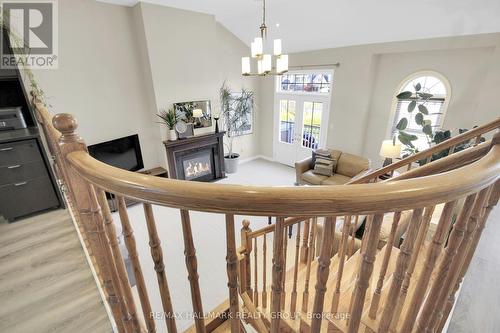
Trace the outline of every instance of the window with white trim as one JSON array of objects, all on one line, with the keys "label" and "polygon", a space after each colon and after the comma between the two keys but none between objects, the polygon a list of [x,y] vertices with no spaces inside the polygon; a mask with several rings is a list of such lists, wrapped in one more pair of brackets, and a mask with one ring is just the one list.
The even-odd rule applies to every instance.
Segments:
[{"label": "window with white trim", "polygon": [[409,91],[413,92],[412,96],[404,99],[397,99],[395,111],[391,129],[391,138],[398,135],[397,125],[402,118],[405,118],[409,121],[405,132],[409,134],[415,135],[418,139],[412,142],[419,151],[429,148],[428,137],[422,131],[422,126],[418,125],[415,119],[416,111],[409,112],[408,108],[411,102],[416,100],[415,88],[419,83],[421,86],[420,93],[432,94],[425,104],[429,114],[424,118],[431,121],[433,131],[440,130],[443,124],[447,103],[447,91],[445,83],[440,79],[435,76],[429,75],[423,75],[417,76],[411,79],[404,84],[398,94],[405,91]]}]

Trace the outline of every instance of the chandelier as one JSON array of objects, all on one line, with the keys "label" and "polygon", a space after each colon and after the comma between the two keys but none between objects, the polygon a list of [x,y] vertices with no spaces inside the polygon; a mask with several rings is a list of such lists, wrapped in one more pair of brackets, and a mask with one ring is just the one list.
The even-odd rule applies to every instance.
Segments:
[{"label": "chandelier", "polygon": [[[274,39],[273,44],[274,47],[273,54],[276,60],[275,72],[273,72],[272,61],[272,54],[264,54],[264,43],[267,36],[267,27],[265,23],[265,17],[266,11],[265,4],[265,0],[263,0],[262,19],[262,23],[260,27],[260,37],[256,37],[251,44],[251,57],[242,57],[242,75],[249,76],[280,75],[288,71],[288,55],[282,53],[282,46],[281,39]],[[257,73],[251,73],[251,58],[256,59],[257,69]]]}]

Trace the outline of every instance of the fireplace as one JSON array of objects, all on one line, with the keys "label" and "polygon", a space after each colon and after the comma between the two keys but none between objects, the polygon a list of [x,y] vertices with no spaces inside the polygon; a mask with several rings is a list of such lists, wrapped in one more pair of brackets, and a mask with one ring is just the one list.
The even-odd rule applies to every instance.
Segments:
[{"label": "fireplace", "polygon": [[212,160],[211,156],[209,152],[205,151],[201,156],[193,157],[184,159],[183,164],[184,180],[192,180],[210,175],[213,176]]},{"label": "fireplace", "polygon": [[169,169],[169,177],[178,179],[193,181],[213,181],[224,177],[223,160],[223,143],[222,141],[224,133],[213,133],[191,137],[174,141],[165,141],[164,143],[166,150]]}]

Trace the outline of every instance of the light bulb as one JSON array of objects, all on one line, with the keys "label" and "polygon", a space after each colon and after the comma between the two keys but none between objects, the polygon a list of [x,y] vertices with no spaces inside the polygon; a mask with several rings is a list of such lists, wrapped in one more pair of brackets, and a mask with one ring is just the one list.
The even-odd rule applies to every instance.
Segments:
[{"label": "light bulb", "polygon": [[274,55],[277,56],[281,55],[282,51],[282,43],[281,39],[275,39],[274,42]]},{"label": "light bulb", "polygon": [[255,42],[251,42],[251,55],[254,59],[255,58],[257,57],[257,53],[256,46]]},{"label": "light bulb", "polygon": [[254,39],[255,49],[256,55],[259,56],[263,54],[263,39],[261,37],[257,37]]},{"label": "light bulb", "polygon": [[281,74],[288,71],[288,55],[282,55],[277,58],[276,71]]},{"label": "light bulb", "polygon": [[264,74],[263,63],[262,65],[262,60],[258,60],[257,63],[258,67],[257,65],[258,69],[258,74],[260,75]]},{"label": "light bulb", "polygon": [[251,69],[250,68],[250,58],[248,57],[242,57],[242,73],[243,75],[247,75],[250,74]]},{"label": "light bulb", "polygon": [[272,68],[272,58],[270,54],[264,54],[263,56],[262,63],[263,71],[266,72],[270,72]]}]

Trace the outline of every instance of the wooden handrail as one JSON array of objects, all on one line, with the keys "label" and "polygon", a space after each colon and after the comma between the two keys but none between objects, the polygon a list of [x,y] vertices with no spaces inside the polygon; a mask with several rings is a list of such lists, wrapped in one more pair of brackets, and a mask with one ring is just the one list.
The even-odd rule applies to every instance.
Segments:
[{"label": "wooden handrail", "polygon": [[430,148],[409,156],[391,164],[357,178],[347,184],[361,184],[377,178],[382,175],[388,174],[393,171],[418,161],[431,157],[435,153],[454,147],[464,142],[472,139],[484,134],[500,128],[500,118],[497,119],[486,124],[475,128],[449,139],[438,144]]},{"label": "wooden handrail", "polygon": [[[198,279],[197,261],[190,220],[190,211],[220,213],[226,216],[226,261],[232,333],[240,330],[238,293],[242,298],[244,310],[258,314],[260,308],[264,317],[250,318],[249,322],[260,332],[277,332],[289,325],[284,315],[286,301],[290,297],[290,309],[295,310],[297,290],[302,292],[302,312],[311,311],[311,320],[301,323],[318,333],[325,323],[321,315],[327,308],[332,313],[347,312],[351,315],[345,323],[329,321],[327,326],[357,333],[363,325],[379,332],[395,329],[401,316],[400,324],[416,322],[420,325],[429,318],[433,320],[432,327],[440,325],[452,292],[462,271],[455,257],[456,251],[445,251],[447,262],[452,264],[453,277],[449,277],[449,292],[434,292],[432,303],[424,298],[428,290],[440,290],[443,281],[432,281],[434,263],[440,263],[439,255],[447,239],[455,206],[464,195],[470,198],[461,210],[459,222],[452,233],[459,235],[470,220],[465,214],[478,192],[489,193],[500,183],[500,132],[489,142],[473,147],[384,182],[343,186],[297,187],[249,186],[191,182],[161,178],[125,171],[97,161],[88,154],[85,144],[76,133],[76,121],[70,115],[60,114],[53,118],[54,127],[61,132],[59,161],[69,176],[65,178],[81,187],[74,187],[80,215],[86,217],[90,211],[98,227],[103,259],[98,264],[104,268],[110,296],[116,294],[119,303],[114,308],[117,312],[114,317],[123,327],[120,332],[134,332],[139,317],[130,294],[122,257],[116,253],[116,236],[104,191],[141,201],[144,206],[152,257],[157,275],[160,295],[166,314],[173,313],[152,204],[180,209],[186,261],[196,331],[202,333],[209,330],[203,318],[202,295]],[[412,211],[406,238],[391,265],[389,256],[395,236],[395,222],[379,277],[379,300],[374,299],[371,316],[364,311],[365,297],[377,263],[381,224],[386,213],[395,212],[396,217],[405,210]],[[307,262],[301,274],[297,271],[301,236],[299,229],[295,241],[295,259],[293,277],[287,273],[287,227],[312,218],[309,240]],[[423,270],[416,270],[416,259],[435,205],[445,203]],[[244,220],[241,232],[241,247],[236,249],[233,215],[276,216],[276,224],[254,231],[250,229],[250,220]],[[368,215],[367,225],[360,249],[354,260],[345,261],[352,218],[357,225],[359,215]],[[271,303],[267,307],[266,278],[266,236],[273,237]],[[336,219],[344,215],[344,224],[337,257],[333,259]],[[330,274],[336,278],[336,299],[330,304],[325,292]],[[320,258],[315,250],[317,217],[325,217],[322,237],[318,239],[321,249]],[[176,332],[175,321],[167,315],[166,322],[169,332]],[[409,294],[410,278],[415,273],[417,292]],[[440,277],[448,273],[448,264],[439,264]],[[260,240],[262,235],[263,270],[259,267]],[[402,311],[407,294],[410,307],[408,313]],[[315,285],[314,298],[309,297],[309,284]],[[259,277],[262,272],[262,293],[259,292]],[[427,312],[417,317],[422,306]],[[120,217],[126,216],[123,203]],[[439,308],[432,312],[433,304],[438,304]],[[338,264],[330,268],[332,259]],[[384,278],[386,271],[392,282]],[[477,206],[482,210],[485,206],[481,203]],[[456,248],[456,239],[451,244]]]},{"label": "wooden handrail", "polygon": [[488,153],[492,142],[493,141],[489,140],[469,149],[464,150],[447,156],[418,168],[416,168],[386,180],[383,182],[388,182],[406,179],[421,177],[439,173],[459,168],[478,160]]},{"label": "wooden handrail", "polygon": [[[254,238],[259,237],[266,234],[273,233],[274,231],[274,224],[272,224],[257,230],[250,232],[248,235],[249,238]],[[283,226],[286,227],[305,221],[309,219],[311,217],[292,217],[290,218],[285,218],[284,223],[283,221]]]},{"label": "wooden handrail", "polygon": [[190,182],[155,177],[122,170],[96,160],[85,152],[79,151],[68,154],[68,160],[76,171],[84,178],[99,187],[117,194],[150,203],[183,209],[219,213],[232,213],[242,215],[303,217],[304,215],[312,216],[367,214],[376,212],[414,209],[416,199],[422,207],[448,200],[452,197],[460,197],[481,189],[491,183],[498,177],[500,170],[500,146],[495,145],[485,157],[462,168],[437,175],[388,183],[362,184],[347,186],[275,187],[233,185]]}]

